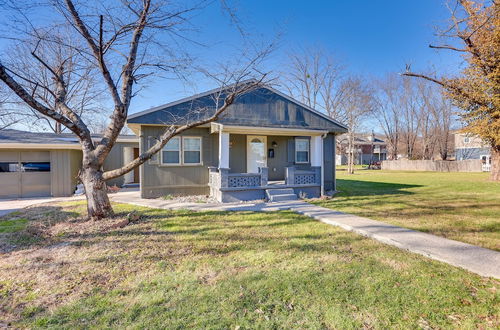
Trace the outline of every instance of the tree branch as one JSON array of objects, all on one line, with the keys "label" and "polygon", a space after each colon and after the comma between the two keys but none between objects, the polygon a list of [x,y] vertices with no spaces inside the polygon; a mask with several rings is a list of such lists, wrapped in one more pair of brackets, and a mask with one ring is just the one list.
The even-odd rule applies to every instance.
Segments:
[{"label": "tree branch", "polygon": [[82,132],[80,128],[67,118],[59,113],[45,106],[40,103],[32,96],[20,85],[7,73],[5,66],[0,62],[0,79],[20,98],[32,108],[60,123],[69,129],[81,138],[84,136],[84,132]]},{"label": "tree branch", "polygon": [[263,86],[263,81],[266,76],[265,73],[261,79],[248,81],[247,82],[237,83],[233,86],[233,91],[224,98],[224,103],[216,110],[214,114],[206,118],[183,125],[177,127],[171,126],[163,132],[156,144],[143,153],[137,158],[120,168],[103,173],[103,179],[108,180],[116,178],[123,175],[144,163],[165,146],[171,138],[185,131],[198,126],[212,122],[217,120],[222,113],[233,103],[237,97],[257,88]]}]

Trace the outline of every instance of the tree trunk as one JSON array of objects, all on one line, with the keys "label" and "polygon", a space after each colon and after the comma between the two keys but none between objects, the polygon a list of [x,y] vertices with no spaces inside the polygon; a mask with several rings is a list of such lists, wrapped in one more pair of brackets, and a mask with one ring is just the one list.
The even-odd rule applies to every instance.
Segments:
[{"label": "tree trunk", "polygon": [[500,180],[500,145],[495,145],[497,146],[492,146],[491,151],[491,161],[490,178],[492,181],[496,181],[499,182]]},{"label": "tree trunk", "polygon": [[109,217],[114,215],[112,207],[107,194],[107,187],[105,182],[102,177],[102,171],[91,167],[83,168],[80,175],[80,178],[84,186],[87,200],[88,217],[93,220],[98,220]]}]

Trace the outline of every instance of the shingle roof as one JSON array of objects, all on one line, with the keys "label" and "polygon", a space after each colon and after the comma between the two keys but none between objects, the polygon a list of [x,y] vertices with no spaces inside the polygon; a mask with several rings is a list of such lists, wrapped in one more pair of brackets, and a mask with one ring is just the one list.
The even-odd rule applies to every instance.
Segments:
[{"label": "shingle roof", "polygon": [[[5,129],[0,131],[0,144],[12,144],[16,143],[29,144],[50,144],[73,145],[79,145],[79,141],[77,137],[73,134],[69,133],[64,133],[60,134],[40,132],[31,132],[12,129]],[[120,135],[118,139],[137,139],[136,135]],[[99,134],[93,134],[92,137],[98,139],[102,136]]]}]

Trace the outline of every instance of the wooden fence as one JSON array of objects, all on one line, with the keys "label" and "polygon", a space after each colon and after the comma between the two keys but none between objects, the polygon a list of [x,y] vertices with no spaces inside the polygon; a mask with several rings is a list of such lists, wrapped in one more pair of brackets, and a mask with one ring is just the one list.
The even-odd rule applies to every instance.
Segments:
[{"label": "wooden fence", "polygon": [[386,160],[382,162],[381,167],[384,170],[398,170],[421,171],[453,172],[483,172],[482,162],[478,158],[473,160],[449,161],[436,160],[438,161],[428,160]]}]

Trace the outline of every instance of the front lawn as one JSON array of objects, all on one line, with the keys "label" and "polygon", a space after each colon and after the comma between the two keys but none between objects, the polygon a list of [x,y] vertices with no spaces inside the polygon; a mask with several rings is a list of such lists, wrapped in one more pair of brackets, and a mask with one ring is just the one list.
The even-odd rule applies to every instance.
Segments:
[{"label": "front lawn", "polygon": [[140,208],[129,205],[114,205],[121,218],[135,208],[142,213],[142,219],[118,229],[119,220],[103,222],[86,222],[81,219],[85,208],[82,202],[31,207],[13,216],[0,218],[0,222],[23,218],[28,219],[25,228],[0,234],[2,252],[0,261],[0,318],[16,327],[95,328],[209,328],[214,329],[277,328],[437,328],[494,328],[500,326],[499,281],[478,277],[466,271],[398,249],[291,212],[260,213],[240,212],[207,212],[171,211]]},{"label": "front lawn", "polygon": [[337,210],[362,216],[413,229],[473,244],[500,251],[500,183],[488,181],[488,173],[449,173],[398,171],[373,171],[361,170],[352,175],[337,170],[337,190],[341,192],[330,200],[315,202],[319,205]]}]

